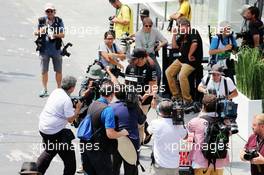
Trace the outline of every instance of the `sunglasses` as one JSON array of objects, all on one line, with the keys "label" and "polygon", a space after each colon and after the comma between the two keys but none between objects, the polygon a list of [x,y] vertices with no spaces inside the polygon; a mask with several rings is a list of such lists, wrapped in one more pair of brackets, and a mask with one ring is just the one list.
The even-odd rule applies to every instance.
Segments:
[{"label": "sunglasses", "polygon": [[53,13],[55,11],[53,10],[46,10],[46,13]]},{"label": "sunglasses", "polygon": [[106,40],[114,40],[114,38],[106,38]]},{"label": "sunglasses", "polygon": [[144,27],[151,28],[153,26],[151,25],[144,25]]}]

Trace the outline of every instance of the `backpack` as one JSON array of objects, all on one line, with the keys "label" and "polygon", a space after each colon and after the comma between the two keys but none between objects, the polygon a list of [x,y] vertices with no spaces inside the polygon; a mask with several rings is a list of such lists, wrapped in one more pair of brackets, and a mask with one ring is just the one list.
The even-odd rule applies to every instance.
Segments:
[{"label": "backpack", "polygon": [[[229,146],[228,148],[229,138],[229,130],[222,124],[222,120],[219,118],[214,118],[207,116],[200,117],[208,121],[208,126],[205,133],[205,136],[202,147],[202,153],[204,157],[208,160],[208,169],[211,163],[212,165],[213,163],[214,169],[216,169],[216,160],[218,159],[222,159],[226,158],[228,152]],[[203,173],[206,173],[207,169],[206,171]]]},{"label": "backpack", "polygon": [[95,126],[97,125],[98,127],[98,121],[101,117],[101,112],[108,106],[105,104],[101,103],[97,101],[94,101],[89,107],[86,117],[81,121],[77,130],[77,137],[82,140],[85,141],[89,141],[93,140],[94,136],[98,133],[103,129],[103,127],[99,127],[99,128],[95,130]]}]

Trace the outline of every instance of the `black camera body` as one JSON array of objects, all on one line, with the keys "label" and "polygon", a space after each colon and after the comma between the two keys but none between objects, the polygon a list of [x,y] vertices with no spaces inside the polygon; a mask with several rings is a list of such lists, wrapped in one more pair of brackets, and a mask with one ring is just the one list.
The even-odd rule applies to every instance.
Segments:
[{"label": "black camera body", "polygon": [[71,43],[67,43],[63,48],[61,54],[61,56],[65,56],[70,57],[71,53],[70,53],[67,51],[68,47],[72,47],[74,45]]},{"label": "black camera body", "polygon": [[129,37],[129,33],[125,32],[127,33],[124,33],[120,39],[121,44],[122,46],[126,46],[131,45],[134,41],[135,43],[134,39],[133,39]]},{"label": "black camera body", "polygon": [[248,161],[250,161],[254,158],[258,157],[259,155],[257,150],[253,149],[251,150],[246,150],[243,158]]}]

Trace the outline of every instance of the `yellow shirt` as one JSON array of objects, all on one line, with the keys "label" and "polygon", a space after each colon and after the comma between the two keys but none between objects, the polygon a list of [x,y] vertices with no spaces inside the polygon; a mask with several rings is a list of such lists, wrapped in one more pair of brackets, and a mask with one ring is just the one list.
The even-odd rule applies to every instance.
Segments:
[{"label": "yellow shirt", "polygon": [[128,31],[129,35],[134,33],[133,26],[133,13],[131,9],[132,8],[130,8],[126,5],[122,5],[120,9],[117,10],[117,12],[116,16],[118,19],[127,20],[129,21],[129,25],[124,25],[117,23],[115,23],[114,28],[116,36],[116,38],[120,38],[126,31],[127,33]]},{"label": "yellow shirt", "polygon": [[184,1],[180,6],[180,8],[178,12],[179,13],[183,15],[185,17],[186,17],[190,22],[192,17],[191,12],[191,7],[189,1]]}]

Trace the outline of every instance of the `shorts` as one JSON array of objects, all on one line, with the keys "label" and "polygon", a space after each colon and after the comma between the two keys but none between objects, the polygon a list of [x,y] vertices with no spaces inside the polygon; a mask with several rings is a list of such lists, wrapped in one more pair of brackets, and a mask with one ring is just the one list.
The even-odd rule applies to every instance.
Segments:
[{"label": "shorts", "polygon": [[40,62],[41,68],[41,72],[44,73],[48,72],[49,68],[49,64],[50,58],[52,58],[53,66],[55,72],[60,73],[62,72],[62,56],[60,55],[56,56],[40,55],[41,63]]}]

